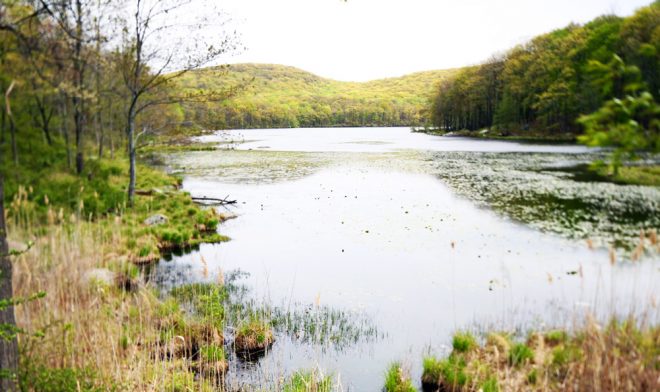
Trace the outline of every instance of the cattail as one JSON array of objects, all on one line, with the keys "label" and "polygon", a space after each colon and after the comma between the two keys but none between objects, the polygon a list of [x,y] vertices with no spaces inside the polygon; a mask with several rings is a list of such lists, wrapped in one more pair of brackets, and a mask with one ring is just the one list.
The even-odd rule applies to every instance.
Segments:
[{"label": "cattail", "polygon": [[203,271],[203,275],[206,279],[208,276],[208,265],[203,255],[200,255],[200,258],[202,263],[204,267]]},{"label": "cattail", "polygon": [[222,286],[224,286],[225,282],[225,278],[224,277],[223,271],[220,269],[218,273],[217,279],[217,283]]},{"label": "cattail", "polygon": [[636,261],[640,259],[642,256],[644,252],[645,246],[644,247],[644,242],[640,242],[635,249],[631,255],[632,261]]},{"label": "cattail", "polygon": [[586,241],[588,249],[592,250],[594,249],[594,245],[592,240],[591,239],[587,239]]}]

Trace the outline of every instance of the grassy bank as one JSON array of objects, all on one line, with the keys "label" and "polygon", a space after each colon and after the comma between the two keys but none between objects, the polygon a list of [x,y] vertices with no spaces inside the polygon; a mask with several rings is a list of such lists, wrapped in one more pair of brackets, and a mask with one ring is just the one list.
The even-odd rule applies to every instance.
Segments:
[{"label": "grassy bank", "polygon": [[618,184],[627,185],[660,186],[660,165],[652,165],[644,166],[641,165],[637,166],[625,166],[621,167],[616,175],[612,173],[609,169],[605,167],[593,169],[590,170],[594,175],[603,180],[613,182]]},{"label": "grassy bank", "polygon": [[[38,172],[15,173],[7,179],[7,193],[11,197],[6,203],[9,237],[12,249],[26,251],[13,257],[15,298],[44,297],[28,301],[16,307],[21,364],[19,378],[22,390],[53,391],[106,390],[161,390],[163,385],[170,386],[169,390],[213,390],[219,372],[213,373],[206,362],[196,360],[197,369],[183,357],[173,357],[165,354],[174,343],[168,338],[175,332],[189,343],[203,335],[204,327],[194,320],[184,323],[189,317],[177,303],[163,297],[143,282],[139,266],[153,263],[173,252],[183,252],[200,244],[227,241],[216,229],[224,218],[212,209],[195,204],[190,195],[180,189],[181,180],[141,164],[138,168],[137,193],[134,206],[127,207],[125,193],[128,168],[123,159],[87,160],[83,175],[75,175],[65,168],[47,168]],[[224,347],[203,348],[216,365]],[[195,372],[205,372],[206,377],[195,379]]]},{"label": "grassy bank", "polygon": [[489,333],[481,345],[473,335],[461,333],[454,336],[452,353],[445,359],[429,357],[424,360],[424,370],[422,381],[425,391],[499,391],[520,391],[524,390],[559,391],[595,390],[612,391],[634,391],[657,390],[660,386],[660,328],[639,323],[632,319],[621,322],[615,320],[604,326],[591,321],[574,331],[555,330],[530,333],[526,339],[517,339],[507,333]]},{"label": "grassy bank", "polygon": [[505,140],[527,142],[563,143],[576,143],[578,135],[570,133],[555,133],[525,132],[505,131],[507,132],[487,131],[471,131],[467,130],[455,131],[447,131],[430,128],[426,129],[422,128],[417,128],[413,131],[438,136],[457,136],[491,140]]}]

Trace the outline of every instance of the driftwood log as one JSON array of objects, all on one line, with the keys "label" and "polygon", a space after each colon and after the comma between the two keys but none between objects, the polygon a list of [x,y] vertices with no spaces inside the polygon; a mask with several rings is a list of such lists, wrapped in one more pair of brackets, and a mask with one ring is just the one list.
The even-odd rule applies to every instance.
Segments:
[{"label": "driftwood log", "polygon": [[198,202],[203,202],[207,204],[222,205],[229,205],[236,204],[238,200],[228,200],[229,196],[228,194],[224,199],[216,198],[212,198],[204,196],[202,197],[192,197],[192,200]]}]

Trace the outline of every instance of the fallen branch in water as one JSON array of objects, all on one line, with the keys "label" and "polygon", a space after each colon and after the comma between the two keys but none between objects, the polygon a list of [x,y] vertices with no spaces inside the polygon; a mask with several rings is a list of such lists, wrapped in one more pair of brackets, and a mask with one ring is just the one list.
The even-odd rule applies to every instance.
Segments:
[{"label": "fallen branch in water", "polygon": [[210,202],[213,204],[223,205],[227,205],[236,204],[238,200],[228,200],[229,195],[227,195],[224,199],[204,197],[192,197],[192,200],[198,202]]}]

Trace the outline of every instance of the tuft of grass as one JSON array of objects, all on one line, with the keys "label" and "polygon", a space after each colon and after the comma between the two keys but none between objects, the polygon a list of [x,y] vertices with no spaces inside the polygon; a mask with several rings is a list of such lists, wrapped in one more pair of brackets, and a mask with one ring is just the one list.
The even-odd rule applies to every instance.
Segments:
[{"label": "tuft of grass", "polygon": [[389,368],[386,374],[384,389],[387,392],[415,392],[416,390],[407,372],[403,369],[401,364],[398,362],[394,362]]},{"label": "tuft of grass", "polygon": [[426,385],[430,385],[434,386],[439,385],[441,379],[442,379],[444,371],[444,366],[443,362],[433,357],[424,357],[423,366],[422,383]]},{"label": "tuft of grass", "polygon": [[555,346],[566,342],[568,338],[567,332],[562,330],[553,330],[545,333],[544,338],[545,343],[551,346]]},{"label": "tuft of grass", "polygon": [[226,361],[226,354],[222,346],[215,345],[203,346],[200,350],[200,359],[203,361],[211,362]]},{"label": "tuft of grass", "polygon": [[283,387],[283,392],[330,392],[332,388],[332,380],[327,376],[323,376],[318,370],[314,370],[310,371],[299,371],[293,374],[286,382]]},{"label": "tuft of grass", "polygon": [[499,392],[500,388],[497,379],[494,377],[490,377],[485,381],[481,384],[479,389],[483,392]]},{"label": "tuft of grass", "polygon": [[509,353],[508,359],[508,363],[512,366],[521,366],[534,359],[534,353],[532,349],[525,344],[521,343],[516,343],[511,349]]},{"label": "tuft of grass", "polygon": [[469,333],[466,332],[462,333],[456,333],[453,338],[452,345],[454,352],[461,353],[466,353],[474,349],[478,346],[477,342],[474,336]]},{"label": "tuft of grass", "polygon": [[273,331],[269,323],[257,316],[253,316],[241,326],[237,330],[234,343],[235,345],[235,350],[240,353],[246,353],[250,354],[264,352],[274,341]]}]

